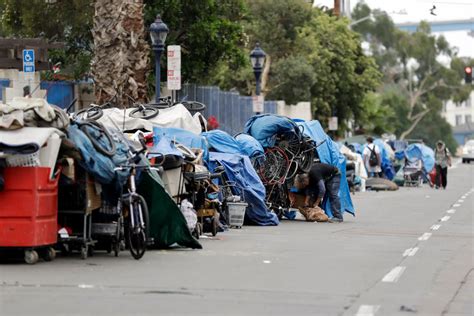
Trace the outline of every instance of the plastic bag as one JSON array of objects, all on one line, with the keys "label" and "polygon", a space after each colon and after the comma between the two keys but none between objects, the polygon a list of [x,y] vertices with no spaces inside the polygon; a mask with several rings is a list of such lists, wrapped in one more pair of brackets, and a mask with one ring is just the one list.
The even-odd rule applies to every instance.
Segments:
[{"label": "plastic bag", "polygon": [[197,215],[193,207],[192,203],[191,203],[186,199],[185,199],[181,202],[181,206],[180,209],[184,216],[186,220],[188,228],[191,232],[196,227],[197,221]]}]

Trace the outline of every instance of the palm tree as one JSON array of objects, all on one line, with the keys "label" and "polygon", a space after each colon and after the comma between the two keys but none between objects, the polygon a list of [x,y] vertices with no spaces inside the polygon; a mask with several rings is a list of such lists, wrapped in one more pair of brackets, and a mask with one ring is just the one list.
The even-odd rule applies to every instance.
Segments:
[{"label": "palm tree", "polygon": [[96,0],[92,31],[94,42],[94,58],[92,62],[92,72],[95,82],[96,103],[101,104],[117,95],[118,104],[125,105],[130,103],[126,95],[143,102],[147,97],[146,85],[149,57],[149,46],[145,39],[143,12],[143,0]]}]

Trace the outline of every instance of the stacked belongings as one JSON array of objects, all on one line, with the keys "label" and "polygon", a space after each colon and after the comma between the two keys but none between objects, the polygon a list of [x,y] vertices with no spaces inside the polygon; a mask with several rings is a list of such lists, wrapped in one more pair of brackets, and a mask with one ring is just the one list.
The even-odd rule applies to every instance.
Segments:
[{"label": "stacked belongings", "polygon": [[[224,167],[225,171],[226,180],[221,181],[221,185],[225,185],[225,182],[230,182],[235,184],[232,189],[234,194],[242,194],[242,198],[248,203],[248,207],[245,213],[245,222],[248,224],[266,226],[278,225],[279,221],[276,215],[269,211],[265,201],[266,197],[265,187],[262,182],[254,167],[261,159],[262,148],[254,143],[258,143],[254,138],[248,135],[244,138],[240,135],[240,141],[232,137],[224,131],[214,130],[203,134],[207,142],[210,150],[208,167],[212,170],[219,166]],[[254,158],[252,163],[251,158]]]},{"label": "stacked belongings", "polygon": [[[130,161],[130,155],[136,156],[137,173],[136,180],[137,193],[145,199],[149,214],[149,234],[154,246],[160,248],[165,248],[177,245],[192,248],[202,248],[198,241],[192,236],[187,227],[186,220],[170,194],[166,191],[162,176],[166,177],[167,171],[179,170],[183,161],[182,156],[168,153],[162,148],[156,149],[163,152],[157,152],[149,157],[158,161],[160,165],[159,172],[154,171],[155,167],[150,167],[147,159],[141,153],[137,154],[137,150],[129,146],[128,155]],[[141,131],[151,131],[156,121],[163,113],[164,121],[171,122],[170,115],[178,122],[192,126],[198,126],[191,115],[187,111],[188,117],[182,113],[183,107],[176,106],[168,109],[154,110],[158,113],[149,120],[142,118],[135,118],[129,114],[137,109],[125,109],[121,110],[116,108],[108,109],[104,108],[99,111],[103,114],[96,117],[97,123],[113,134],[112,139],[117,140],[121,143],[129,143],[137,135],[141,135]],[[101,209],[106,212],[113,212],[117,196],[110,195],[112,203],[107,199]],[[117,186],[122,191],[127,192],[120,181]],[[76,116],[78,117],[87,117],[87,111]],[[106,190],[108,194],[111,190]]]},{"label": "stacked belongings", "polygon": [[246,124],[243,132],[255,138],[262,146],[265,150],[265,159],[258,170],[259,175],[266,188],[266,201],[270,207],[277,215],[280,218],[285,214],[292,217],[288,212],[290,205],[288,194],[288,190],[292,186],[292,182],[297,173],[305,173],[309,171],[313,163],[315,155],[315,143],[310,137],[304,134],[302,129],[292,120],[286,117],[269,114],[265,114],[252,117]]},{"label": "stacked belongings", "polygon": [[59,109],[50,105],[44,99],[15,98],[9,103],[0,105],[0,247],[5,249],[24,248],[24,258],[27,263],[32,264],[37,262],[41,255],[47,261],[54,259],[55,255],[54,245],[57,241],[57,192],[58,174],[55,170],[56,161],[62,138],[64,134],[60,129],[64,130],[68,124],[67,116]]},{"label": "stacked belongings", "polygon": [[397,184],[407,186],[419,186],[422,182],[427,182],[430,186],[434,186],[429,176],[429,175],[434,169],[435,162],[434,151],[426,145],[419,143],[415,143],[407,146],[403,151],[403,158],[398,156],[404,160],[403,167],[398,171],[394,180]]}]

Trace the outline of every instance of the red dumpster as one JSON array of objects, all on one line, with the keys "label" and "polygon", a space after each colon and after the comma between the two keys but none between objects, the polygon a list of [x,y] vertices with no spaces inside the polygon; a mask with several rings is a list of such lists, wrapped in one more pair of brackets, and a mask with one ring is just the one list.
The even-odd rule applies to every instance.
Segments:
[{"label": "red dumpster", "polygon": [[[50,168],[42,167],[12,167],[4,169],[3,175],[5,181],[4,190],[0,192],[0,247],[8,247],[25,248],[25,260],[29,263],[35,263],[38,259],[38,255],[34,249],[56,244],[57,240],[57,187],[59,176],[54,179],[50,179]],[[46,248],[45,259],[54,259],[54,249],[51,247]]]}]

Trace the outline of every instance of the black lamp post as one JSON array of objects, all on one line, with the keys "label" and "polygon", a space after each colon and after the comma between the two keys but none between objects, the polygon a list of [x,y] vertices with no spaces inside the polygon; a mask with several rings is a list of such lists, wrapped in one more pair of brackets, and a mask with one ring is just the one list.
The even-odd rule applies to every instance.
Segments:
[{"label": "black lamp post", "polygon": [[161,55],[164,50],[164,44],[169,30],[166,24],[161,20],[161,16],[157,15],[156,19],[151,25],[149,29],[150,34],[151,38],[153,51],[155,52],[155,74],[156,80],[155,95],[156,93],[155,102],[158,105],[160,101],[160,70],[161,72],[160,63]]},{"label": "black lamp post", "polygon": [[[265,53],[260,47],[259,41],[258,43],[257,41],[255,48],[251,51],[250,56],[251,61],[256,81],[256,96],[260,96],[261,89],[260,84],[261,86],[261,76],[263,68],[264,67],[266,54]],[[257,114],[261,114],[258,111]]]}]

